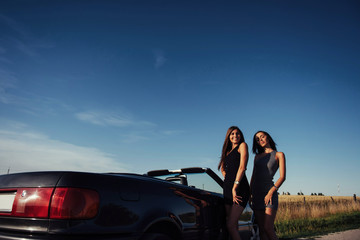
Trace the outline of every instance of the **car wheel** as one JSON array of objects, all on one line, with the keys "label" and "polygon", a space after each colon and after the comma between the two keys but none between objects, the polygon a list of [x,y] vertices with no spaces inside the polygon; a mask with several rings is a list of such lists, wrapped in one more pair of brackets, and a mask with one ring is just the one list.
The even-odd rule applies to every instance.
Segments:
[{"label": "car wheel", "polygon": [[142,240],[172,240],[172,238],[167,235],[159,233],[145,233],[141,239]]}]

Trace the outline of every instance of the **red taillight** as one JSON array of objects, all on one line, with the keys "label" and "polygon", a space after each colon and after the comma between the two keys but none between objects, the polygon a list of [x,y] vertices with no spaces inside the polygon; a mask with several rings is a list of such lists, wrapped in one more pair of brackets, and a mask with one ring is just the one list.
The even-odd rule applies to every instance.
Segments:
[{"label": "red taillight", "polygon": [[97,192],[89,189],[75,188],[20,188],[16,189],[0,190],[0,216],[35,218],[71,219],[87,219],[95,217],[98,211],[99,205],[99,196]]},{"label": "red taillight", "polygon": [[53,191],[53,188],[21,188],[18,189],[15,197],[11,216],[23,217],[46,218],[48,217],[48,212],[50,201],[51,195]]},{"label": "red taillight", "polygon": [[98,211],[99,203],[99,196],[97,192],[93,190],[76,188],[56,188],[51,201],[50,214],[50,218],[57,219],[87,219],[95,217]]}]

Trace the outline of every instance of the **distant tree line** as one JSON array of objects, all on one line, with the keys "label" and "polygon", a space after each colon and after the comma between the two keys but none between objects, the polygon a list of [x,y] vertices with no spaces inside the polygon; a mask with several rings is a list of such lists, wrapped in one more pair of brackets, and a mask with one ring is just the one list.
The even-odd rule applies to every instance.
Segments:
[{"label": "distant tree line", "polygon": [[315,193],[311,193],[312,196],[324,196],[324,194],[322,193],[317,193],[319,194]]},{"label": "distant tree line", "polygon": [[[326,196],[322,193],[311,193],[311,196]],[[282,192],[282,195],[292,195],[288,192]],[[305,194],[301,191],[296,194],[298,195],[303,195]]]},{"label": "distant tree line", "polygon": [[[326,196],[322,193],[311,193],[311,196]],[[356,194],[353,194],[353,198],[355,202],[357,201],[357,197]],[[282,195],[292,195],[288,192],[284,192],[283,190]],[[304,193],[300,190],[301,191],[296,194],[298,195],[304,195]],[[305,198],[304,196],[304,200],[305,202]],[[277,194],[280,195],[280,193]]]}]

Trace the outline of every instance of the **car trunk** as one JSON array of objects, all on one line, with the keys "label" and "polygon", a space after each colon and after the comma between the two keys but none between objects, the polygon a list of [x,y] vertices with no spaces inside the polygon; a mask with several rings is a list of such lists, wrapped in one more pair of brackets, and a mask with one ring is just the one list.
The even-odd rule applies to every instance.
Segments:
[{"label": "car trunk", "polygon": [[[35,173],[22,173],[3,175],[0,176],[0,232],[27,232],[44,234],[48,232],[49,222],[48,214],[49,210],[49,203],[51,195],[54,188],[61,177],[63,173],[59,172],[39,172]],[[41,207],[31,204],[36,202],[36,204],[41,203],[40,198],[44,197],[44,192],[48,192],[44,203],[48,205]],[[42,211],[40,218],[35,215]],[[31,206],[31,211],[29,211],[29,202]],[[30,212],[36,213],[33,217]]]}]

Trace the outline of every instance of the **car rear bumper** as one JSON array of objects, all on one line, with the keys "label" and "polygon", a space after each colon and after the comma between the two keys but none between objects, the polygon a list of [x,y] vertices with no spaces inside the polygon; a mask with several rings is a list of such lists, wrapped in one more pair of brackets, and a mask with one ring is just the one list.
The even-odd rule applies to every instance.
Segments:
[{"label": "car rear bumper", "polygon": [[81,235],[77,234],[71,235],[64,235],[42,234],[32,234],[16,233],[12,233],[0,232],[0,240],[120,240],[118,239],[125,240],[130,240],[139,239],[139,234],[125,234],[109,235],[105,234],[99,235],[95,234],[89,235]]}]

